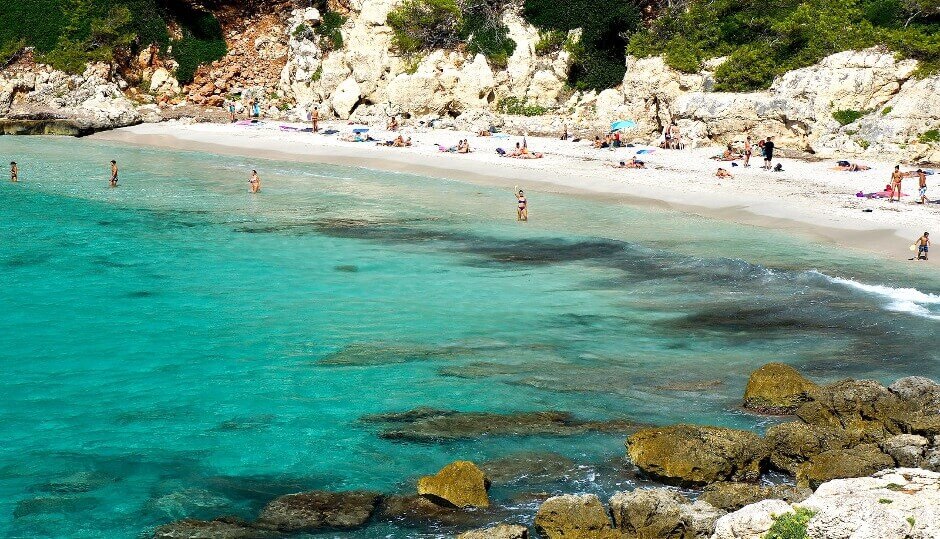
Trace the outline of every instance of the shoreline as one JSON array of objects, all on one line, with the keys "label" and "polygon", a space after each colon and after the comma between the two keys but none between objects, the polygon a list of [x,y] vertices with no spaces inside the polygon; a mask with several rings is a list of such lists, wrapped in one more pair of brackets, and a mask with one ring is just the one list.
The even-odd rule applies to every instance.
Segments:
[{"label": "shoreline", "polygon": [[[708,159],[717,149],[659,150],[642,156],[649,168],[641,170],[615,169],[608,166],[633,155],[637,148],[623,148],[613,151],[592,149],[586,142],[576,143],[538,137],[528,137],[530,148],[547,153],[544,159],[523,160],[498,157],[495,147],[510,147],[522,137],[494,138],[446,130],[401,130],[415,142],[410,148],[379,147],[372,143],[343,142],[336,137],[281,130],[279,126],[305,127],[299,124],[269,123],[259,126],[166,122],[158,124],[145,124],[96,133],[88,139],[150,147],[264,159],[321,163],[414,174],[506,188],[525,183],[527,190],[583,197],[640,207],[672,211],[794,234],[817,242],[858,250],[887,259],[908,261],[910,254],[906,246],[923,232],[923,227],[940,217],[940,205],[920,206],[907,199],[899,204],[854,197],[854,191],[879,191],[894,165],[871,162],[872,170],[863,172],[833,172],[827,163],[784,159],[785,173],[735,167]],[[466,137],[475,151],[469,154],[441,153],[434,144],[453,144]],[[717,179],[713,172],[719,165],[734,171],[735,179]],[[370,132],[380,140],[392,139],[396,134],[374,129]],[[917,192],[908,179],[904,192]],[[323,125],[345,132],[349,127]]]}]

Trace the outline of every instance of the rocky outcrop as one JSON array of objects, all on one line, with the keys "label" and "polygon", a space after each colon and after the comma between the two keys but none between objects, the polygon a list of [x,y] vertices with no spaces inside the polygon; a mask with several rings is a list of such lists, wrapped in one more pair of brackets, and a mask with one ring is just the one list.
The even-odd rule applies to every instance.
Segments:
[{"label": "rocky outcrop", "polygon": [[190,519],[182,520],[158,527],[153,534],[154,539],[273,539],[281,535],[277,532],[260,528],[242,520],[235,518],[224,517],[209,521]]},{"label": "rocky outcrop", "polygon": [[483,472],[474,463],[467,461],[457,461],[442,468],[437,474],[420,478],[417,485],[418,494],[428,497],[435,501],[441,500],[456,507],[489,507],[489,498],[487,492],[490,486],[490,481]]},{"label": "rocky outcrop", "polygon": [[895,466],[894,459],[880,451],[878,447],[872,444],[862,444],[849,449],[830,450],[813,456],[798,468],[796,476],[799,485],[815,488],[822,483],[833,479],[859,477],[870,475],[877,471]]},{"label": "rocky outcrop", "polygon": [[598,497],[592,494],[583,495],[566,495],[549,498],[540,506],[535,518],[535,526],[540,536],[546,539],[619,539],[621,534],[614,530],[606,510]]},{"label": "rocky outcrop", "polygon": [[269,503],[262,511],[257,521],[259,526],[289,533],[324,530],[348,530],[363,526],[371,517],[381,497],[379,494],[364,491],[338,492],[316,491],[282,496]]},{"label": "rocky outcrop", "polygon": [[528,530],[525,526],[517,525],[502,524],[493,527],[465,532],[458,535],[456,539],[529,539]]},{"label": "rocky outcrop", "polygon": [[780,499],[791,503],[801,501],[812,495],[812,490],[788,485],[775,485],[770,487],[751,483],[721,482],[706,486],[699,499],[718,509],[726,511],[734,511],[751,504],[768,499]]},{"label": "rocky outcrop", "polygon": [[665,489],[638,489],[631,492],[621,492],[614,495],[609,502],[614,521],[615,528],[629,537],[644,537],[668,539],[688,539],[709,537],[714,530],[715,521],[725,513],[702,500],[693,503],[677,492]]},{"label": "rocky outcrop", "polygon": [[870,477],[835,480],[821,484],[814,494],[802,502],[791,504],[778,500],[764,501],[743,508],[719,519],[712,539],[761,539],[771,527],[776,517],[801,509],[809,515],[805,535],[814,539],[875,538],[922,539],[940,536],[940,474],[923,470],[900,468],[879,472]]},{"label": "rocky outcrop", "polygon": [[763,439],[752,432],[725,428],[690,425],[682,425],[643,429],[629,437],[626,443],[629,457],[639,469],[653,477],[668,483],[701,485],[721,481],[757,481],[762,471],[768,454]]},{"label": "rocky outcrop", "polygon": [[788,365],[780,363],[771,363],[763,366],[751,374],[744,395],[744,407],[761,413],[772,414],[792,414],[800,404],[806,401],[808,392],[817,386],[805,378],[795,369]]},{"label": "rocky outcrop", "polygon": [[100,130],[132,125],[140,122],[141,118],[131,101],[124,96],[121,85],[127,85],[112,72],[109,66],[101,64],[91,65],[82,75],[70,75],[47,66],[24,64],[0,72],[0,117],[5,119],[2,125],[3,134],[52,134],[81,135]]}]

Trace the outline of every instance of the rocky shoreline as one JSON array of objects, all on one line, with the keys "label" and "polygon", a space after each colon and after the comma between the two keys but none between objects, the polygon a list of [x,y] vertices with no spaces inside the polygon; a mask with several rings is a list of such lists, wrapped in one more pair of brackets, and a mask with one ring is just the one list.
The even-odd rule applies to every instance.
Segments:
[{"label": "rocky shoreline", "polygon": [[[158,539],[272,538],[304,533],[360,529],[381,522],[453,535],[464,539],[591,538],[760,539],[779,527],[796,527],[812,538],[877,537],[928,538],[940,533],[940,384],[921,377],[905,377],[886,387],[872,380],[847,380],[819,386],[784,364],[768,364],[752,373],[745,393],[744,407],[756,413],[774,412],[791,416],[794,420],[773,425],[761,436],[750,431],[686,424],[650,428],[618,421],[607,423],[580,421],[561,413],[494,416],[420,409],[408,412],[363,418],[366,422],[399,425],[399,433],[418,426],[408,441],[444,440],[487,435],[564,435],[596,429],[609,432],[635,431],[625,440],[631,473],[666,484],[684,487],[638,488],[613,494],[606,504],[595,494],[545,495],[534,517],[534,536],[518,516],[489,497],[490,486],[508,477],[499,470],[519,464],[477,464],[460,460],[418,480],[412,493],[338,492],[314,491],[281,496],[269,502],[252,522],[232,517],[204,520],[185,519],[159,527],[153,534]],[[790,476],[790,481],[767,482],[769,472]]]}]

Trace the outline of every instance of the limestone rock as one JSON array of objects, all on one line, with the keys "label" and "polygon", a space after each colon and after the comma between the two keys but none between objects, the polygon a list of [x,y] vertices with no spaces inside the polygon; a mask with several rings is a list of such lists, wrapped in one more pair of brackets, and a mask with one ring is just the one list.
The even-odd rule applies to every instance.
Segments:
[{"label": "limestone rock", "polygon": [[355,108],[362,96],[359,85],[353,77],[349,77],[337,87],[331,101],[333,111],[340,119],[348,119],[350,115]]},{"label": "limestone rock", "polygon": [[719,518],[715,524],[715,532],[711,539],[762,539],[773,524],[775,517],[794,512],[793,508],[785,502],[780,500],[765,500],[747,506],[739,510]]},{"label": "limestone rock", "polygon": [[718,427],[683,425],[642,429],[627,439],[628,454],[632,462],[644,472],[667,482],[685,484],[705,484],[723,480],[752,481],[759,477],[768,453],[763,439],[752,432]]},{"label": "limestone rock", "polygon": [[868,380],[846,380],[814,389],[810,394],[811,401],[800,406],[796,413],[804,421],[812,425],[844,429],[865,442],[876,442],[890,435],[903,433],[905,418],[910,417],[911,409],[895,395],[876,381]]},{"label": "limestone rock", "polygon": [[470,461],[457,461],[442,468],[436,475],[419,478],[417,488],[419,495],[428,496],[445,501],[457,507],[489,507],[489,498],[487,493],[490,483],[483,471]]},{"label": "limestone rock", "polygon": [[749,409],[768,414],[792,414],[800,404],[807,400],[807,393],[817,385],[804,378],[794,367],[781,363],[770,363],[759,368],[751,374],[744,395],[744,406]]},{"label": "limestone rock", "polygon": [[223,517],[215,520],[206,521],[191,519],[185,519],[158,527],[153,534],[154,539],[272,539],[281,535],[270,530],[262,529],[236,518]]},{"label": "limestone rock", "polygon": [[361,527],[369,520],[376,508],[381,496],[375,493],[362,491],[340,492],[315,491],[282,496],[269,503],[262,511],[258,520],[259,525],[287,533],[322,530],[346,530]]},{"label": "limestone rock", "polygon": [[517,525],[502,524],[493,527],[465,532],[458,535],[456,539],[528,539],[528,530],[525,526]]},{"label": "limestone rock", "polygon": [[835,479],[869,476],[878,471],[894,466],[894,460],[889,456],[881,452],[876,445],[864,444],[850,449],[833,450],[824,452],[812,457],[797,470],[797,481],[799,485],[815,488],[824,482]]},{"label": "limestone rock", "polygon": [[880,445],[883,451],[887,454],[892,457],[898,466],[908,468],[914,468],[919,467],[923,464],[925,452],[929,443],[926,437],[916,435],[906,434],[901,434],[889,438],[883,441]]},{"label": "limestone rock", "polygon": [[653,537],[667,539],[687,539],[710,536],[713,531],[715,521],[725,513],[702,501],[692,504],[684,496],[667,489],[638,489],[631,492],[618,492],[610,500],[611,512],[613,516],[615,528],[629,537]]},{"label": "limestone rock", "polygon": [[492,523],[494,519],[503,516],[507,517],[511,515],[491,514],[492,510],[486,512],[478,510],[465,510],[454,507],[450,504],[440,505],[421,495],[391,495],[382,500],[381,515],[383,519],[407,526],[426,527],[431,525],[466,528],[485,526]]},{"label": "limestone rock", "polygon": [[707,486],[699,499],[719,509],[727,511],[735,511],[745,506],[767,499],[780,499],[789,503],[800,502],[812,494],[811,490],[794,486],[780,485],[769,487],[748,483],[719,482]]},{"label": "limestone rock", "polygon": [[911,376],[903,378],[897,380],[888,387],[889,390],[900,398],[905,400],[912,401],[920,399],[925,395],[940,391],[940,384],[928,378],[917,376]]},{"label": "limestone rock", "polygon": [[150,83],[150,91],[156,94],[174,95],[179,93],[180,87],[178,80],[170,74],[168,70],[162,67],[156,69],[151,76]]},{"label": "limestone rock", "polygon": [[535,526],[540,536],[546,539],[620,539],[620,534],[614,530],[604,506],[596,495],[566,495],[549,498],[540,506],[535,518]]},{"label": "limestone rock", "polygon": [[861,443],[859,438],[840,428],[818,427],[801,422],[789,422],[776,425],[768,429],[765,435],[765,439],[770,451],[770,464],[773,468],[795,474],[800,465],[813,456],[826,451],[846,448]]}]

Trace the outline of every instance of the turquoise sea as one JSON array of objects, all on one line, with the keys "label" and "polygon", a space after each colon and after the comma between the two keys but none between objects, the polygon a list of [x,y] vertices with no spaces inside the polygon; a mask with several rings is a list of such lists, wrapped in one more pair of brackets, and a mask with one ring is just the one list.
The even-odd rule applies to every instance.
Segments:
[{"label": "turquoise sea", "polygon": [[[560,454],[577,464],[563,478],[534,486],[523,480],[494,485],[491,495],[521,521],[531,518],[535,504],[522,501],[528,491],[609,493],[637,484],[622,462],[624,435],[595,433],[566,436],[509,436],[415,442],[381,437],[385,425],[360,420],[364,416],[419,408],[503,413],[560,410],[584,420],[626,419],[658,424],[686,421],[763,430],[770,419],[748,415],[737,408],[749,372],[768,361],[788,362],[819,381],[866,376],[884,381],[915,374],[940,379],[940,276],[925,265],[881,259],[762,229],[530,190],[531,222],[516,223],[512,191],[445,180],[356,168],[268,161],[120,146],[89,140],[2,137],[0,162],[19,161],[22,182],[0,184],[0,537],[134,538],[148,535],[157,525],[185,517],[253,516],[264,503],[283,493],[312,489],[373,489],[388,493],[413,491],[415,479],[459,458],[482,462],[514,455]],[[378,523],[363,530],[328,537],[405,537],[449,532]],[[107,189],[108,160],[121,164],[121,187]],[[246,179],[252,167],[263,176],[262,194],[250,196]]]}]

